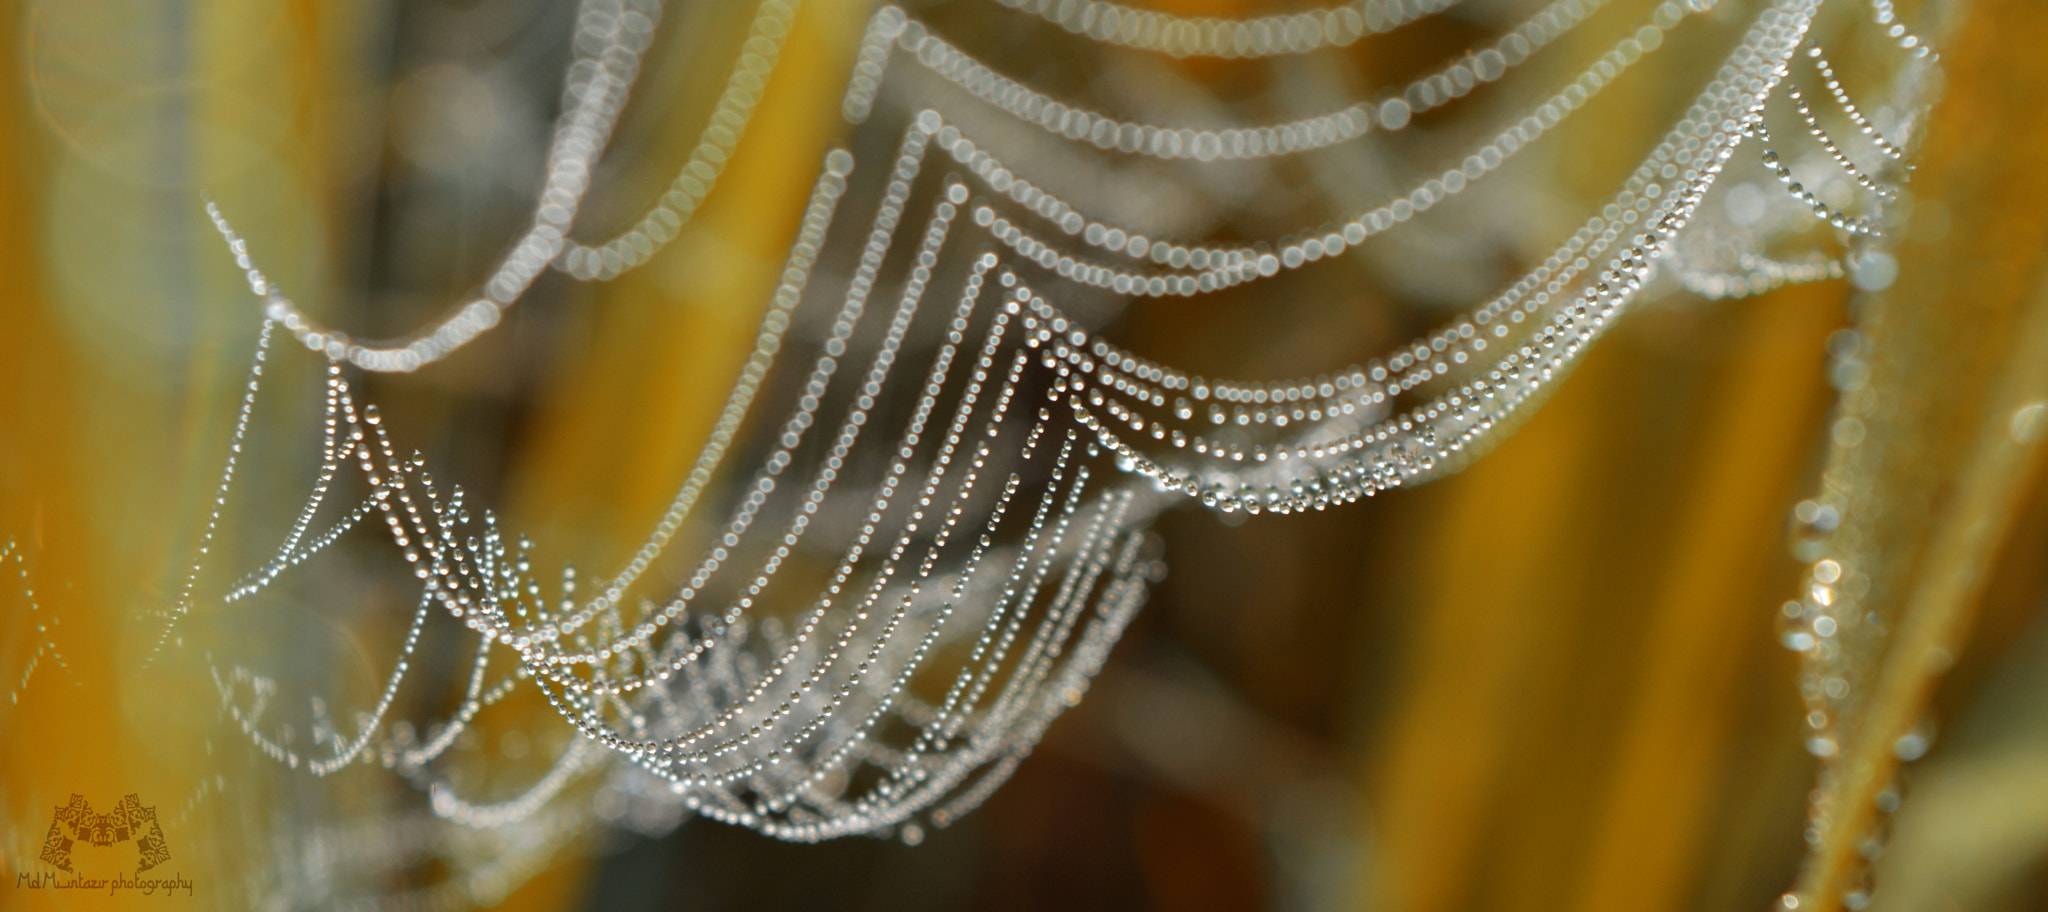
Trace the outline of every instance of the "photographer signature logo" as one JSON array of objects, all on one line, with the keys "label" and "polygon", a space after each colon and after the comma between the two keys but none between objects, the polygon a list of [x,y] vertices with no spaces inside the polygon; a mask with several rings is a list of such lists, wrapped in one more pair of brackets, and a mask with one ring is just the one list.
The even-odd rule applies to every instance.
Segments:
[{"label": "photographer signature logo", "polygon": [[[126,795],[111,811],[97,814],[82,795],[72,794],[68,803],[56,809],[39,859],[57,870],[41,872],[19,872],[16,888],[43,889],[85,889],[110,891],[133,890],[146,894],[182,890],[188,896],[192,894],[193,882],[177,874],[169,878],[145,878],[141,874],[169,861],[172,857],[158,821],[155,807],[142,805],[137,794]],[[85,876],[74,869],[72,852],[81,843],[103,848],[130,842],[135,843],[139,857],[133,876],[120,875],[110,878]]]},{"label": "photographer signature logo", "polygon": [[170,853],[156,819],[155,807],[142,807],[136,794],[125,796],[110,813],[96,814],[83,796],[73,793],[68,804],[57,808],[46,838],[40,859],[65,872],[72,872],[71,851],[78,842],[87,842],[99,848],[133,840],[139,850],[140,862],[136,870],[138,874],[170,860]]}]

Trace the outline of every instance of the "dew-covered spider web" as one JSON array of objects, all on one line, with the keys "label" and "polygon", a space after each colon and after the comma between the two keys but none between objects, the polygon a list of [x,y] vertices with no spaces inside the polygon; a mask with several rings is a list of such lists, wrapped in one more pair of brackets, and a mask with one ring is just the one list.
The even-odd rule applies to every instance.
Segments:
[{"label": "dew-covered spider web", "polygon": [[[665,33],[658,0],[581,0],[532,216],[473,294],[412,331],[374,340],[317,317],[265,274],[266,238],[237,235],[230,206],[206,204],[262,323],[191,567],[164,610],[151,661],[192,658],[206,667],[228,727],[294,776],[383,769],[422,796],[397,805],[339,810],[272,886],[279,905],[306,903],[433,854],[449,865],[445,882],[367,901],[397,905],[490,902],[593,827],[660,833],[695,815],[798,843],[873,834],[915,844],[986,802],[1088,689],[1171,560],[1153,522],[1168,509],[1282,515],[1323,511],[1456,472],[1527,420],[1618,319],[1660,297],[1733,298],[1830,278],[1886,282],[1888,217],[1909,174],[1938,56],[1885,0],[1365,0],[1243,19],[1195,18],[1100,0],[971,0],[967,11],[882,6],[869,14],[840,106],[841,138],[816,165],[796,233],[739,374],[722,396],[714,426],[641,541],[602,564],[572,566],[436,467],[372,401],[376,374],[424,374],[509,321],[538,282],[609,282],[656,260],[717,188],[778,68],[798,3],[762,0],[697,142],[666,188],[635,216],[595,225],[581,213]],[[1218,377],[1118,344],[1118,318],[1233,291],[1240,301],[1300,293],[1289,278],[1321,261],[1435,247],[1458,257],[1467,228],[1535,252],[1511,282],[1442,299],[1432,330],[1399,347],[1272,377]],[[965,15],[1028,22],[1101,61],[1277,59],[1398,46],[1412,30],[1451,16],[1481,36],[1463,53],[1313,110],[1264,111],[1037,86],[944,25]],[[312,600],[372,597],[333,579],[370,566],[379,604],[399,604],[368,700],[313,688],[282,657],[190,632],[205,617]],[[1703,61],[1650,142],[1563,234],[1514,213],[1558,204],[1559,133],[1593,145],[1579,112],[1661,54]],[[1230,226],[1232,176],[1267,167],[1333,172],[1366,203],[1253,236]],[[497,712],[521,731],[516,783],[451,762],[449,753]],[[1837,76],[1826,48],[1874,34],[1885,44],[1887,83],[1854,85]],[[15,691],[63,658],[48,634]],[[293,429],[290,445],[257,440],[270,422]]]}]

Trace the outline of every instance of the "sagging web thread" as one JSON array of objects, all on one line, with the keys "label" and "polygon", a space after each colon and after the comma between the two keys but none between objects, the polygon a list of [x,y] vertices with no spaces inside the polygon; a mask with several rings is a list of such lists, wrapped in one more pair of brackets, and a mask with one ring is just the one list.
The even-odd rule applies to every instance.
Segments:
[{"label": "sagging web thread", "polygon": [[[1494,179],[1504,163],[1560,126],[1706,4],[1660,3],[1636,30],[1457,162],[1374,207],[1270,241],[1230,246],[1152,237],[1044,189],[970,121],[989,112],[1082,149],[1193,162],[1292,155],[1406,127],[1413,116],[1482,89],[1600,10],[1603,0],[1557,0],[1491,44],[1385,96],[1286,124],[1195,127],[1122,120],[1059,101],[994,71],[893,6],[873,16],[844,99],[849,121],[867,123],[899,57],[956,88],[958,111],[925,108],[903,122],[895,157],[860,167],[844,149],[827,155],[751,354],[689,476],[639,550],[609,579],[542,583],[526,542],[435,479],[355,394],[347,372],[419,370],[489,330],[547,268],[604,280],[644,263],[675,236],[718,179],[778,58],[796,4],[766,0],[703,138],[668,191],[620,236],[587,245],[568,236],[661,12],[651,0],[585,0],[563,103],[532,225],[470,303],[396,343],[363,342],[313,320],[263,275],[218,208],[208,208],[267,311],[213,512],[171,621],[208,603],[249,600],[359,527],[378,529],[404,556],[421,588],[408,632],[377,704],[347,726],[320,711],[310,751],[271,736],[266,713],[276,685],[241,663],[214,664],[224,707],[265,754],[322,776],[363,762],[396,769],[426,789],[437,818],[499,832],[563,827],[559,795],[572,781],[603,774],[636,796],[797,841],[891,832],[911,842],[980,805],[1019,765],[1058,714],[1078,701],[1163,567],[1147,528],[1160,511],[1188,499],[1222,512],[1314,511],[1448,473],[1510,429],[1656,281],[1722,297],[1841,275],[1847,261],[1878,242],[1905,135],[1887,138],[1860,113],[1807,34],[1822,0],[1775,0],[1763,8],[1701,92],[1611,199],[1541,263],[1493,297],[1406,346],[1358,367],[1280,382],[1197,377],[1114,345],[1059,302],[1076,285],[1130,297],[1186,296],[1256,282],[1342,252]],[[279,328],[326,362],[320,473],[270,560],[213,593],[208,560]],[[1240,23],[1166,19],[1097,2],[1058,24],[1096,40],[1177,54],[1264,55],[1339,45],[1449,6],[1408,1]],[[467,797],[433,766],[476,716],[521,687],[539,691],[576,733],[545,774],[513,796]],[[1772,99],[1790,99],[1829,161],[1857,179],[1865,215],[1826,208],[1775,149],[1763,153],[1791,193],[1768,217],[1733,226],[1703,200],[1745,140],[1769,141],[1764,118]],[[395,737],[388,719],[423,628],[440,613],[462,622],[477,638],[459,709],[420,740]],[[1858,169],[1786,81],[1806,65],[1884,160]],[[1851,253],[1772,260],[1764,245],[1815,222],[1830,223]],[[652,597],[646,576],[691,528],[708,542],[676,587]],[[830,240],[858,246],[853,273],[820,285],[814,268]],[[864,232],[839,209],[857,177],[881,186]],[[793,395],[779,421],[757,403],[779,369]],[[733,509],[715,524],[700,514],[727,475]],[[767,445],[745,468],[726,458],[749,429]],[[858,530],[821,531],[821,516],[850,508]],[[884,453],[878,478],[857,478],[861,453]],[[790,333],[800,322],[825,328],[815,342]],[[803,605],[786,619],[766,607]]]}]

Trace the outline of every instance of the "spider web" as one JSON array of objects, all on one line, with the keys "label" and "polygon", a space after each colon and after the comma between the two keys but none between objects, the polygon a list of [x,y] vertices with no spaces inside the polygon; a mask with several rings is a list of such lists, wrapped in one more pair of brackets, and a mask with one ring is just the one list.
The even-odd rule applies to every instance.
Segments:
[{"label": "spider web", "polygon": [[[576,216],[655,34],[661,6],[649,0],[587,0],[580,6],[561,109],[531,223],[474,298],[396,341],[365,341],[314,320],[256,267],[256,255],[211,202],[208,209],[265,312],[212,514],[157,648],[174,648],[180,617],[258,598],[353,534],[386,539],[418,586],[417,603],[377,703],[344,722],[313,700],[311,748],[296,746],[262,657],[209,658],[224,710],[264,755],[320,777],[360,764],[390,768],[429,795],[415,826],[451,824],[477,841],[448,853],[513,884],[591,822],[578,785],[602,779],[656,832],[693,813],[799,842],[870,833],[916,842],[979,806],[1018,768],[1059,714],[1078,703],[1166,565],[1151,521],[1183,503],[1227,514],[1319,511],[1452,473],[1513,431],[1625,311],[1674,288],[1725,298],[1844,275],[1879,249],[1915,115],[1880,126],[1859,110],[1811,34],[1823,0],[1764,3],[1675,122],[1601,206],[1524,275],[1410,343],[1364,363],[1281,380],[1211,378],[1157,362],[1112,342],[1101,329],[1131,299],[1192,297],[1264,282],[1382,238],[1439,208],[1519,198],[1542,176],[1508,167],[1713,5],[1562,0],[1530,8],[1487,45],[1378,95],[1284,122],[1159,123],[1063,101],[977,59],[903,8],[872,15],[841,108],[867,156],[836,147],[824,159],[752,349],[695,464],[644,542],[608,576],[541,581],[529,542],[434,477],[356,390],[353,373],[421,371],[493,328],[547,270],[602,282],[649,262],[715,188],[776,65],[797,4],[765,0],[701,139],[667,190],[617,236],[574,241]],[[1119,162],[1211,164],[1281,158],[1412,132],[1419,116],[1463,105],[1477,127],[1429,132],[1464,144],[1442,169],[1414,170],[1380,203],[1260,241],[1226,244],[1178,235],[1101,187]],[[1346,45],[1454,7],[1440,0],[1366,0],[1322,11],[1248,20],[1184,19],[1109,3],[1002,0],[1015,11],[1126,52],[1225,57],[1297,55]],[[264,562],[238,572],[207,557],[231,501],[266,372],[304,369],[282,336],[323,365],[318,477]],[[540,695],[572,732],[540,775],[512,793],[472,794],[438,765],[479,716],[521,691]],[[455,711],[419,734],[392,713],[424,629],[457,621],[475,643]],[[1523,87],[1519,68],[1586,22],[1632,17],[1620,38],[1554,87]],[[1785,192],[1735,205],[1708,196],[1747,142]],[[1884,110],[1912,112],[1931,53],[1901,27],[1902,73]],[[1524,91],[1506,116],[1463,98]],[[375,870],[387,860],[331,858],[337,869]],[[1767,120],[1812,146],[1775,146]]]}]

